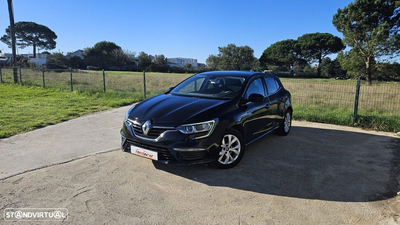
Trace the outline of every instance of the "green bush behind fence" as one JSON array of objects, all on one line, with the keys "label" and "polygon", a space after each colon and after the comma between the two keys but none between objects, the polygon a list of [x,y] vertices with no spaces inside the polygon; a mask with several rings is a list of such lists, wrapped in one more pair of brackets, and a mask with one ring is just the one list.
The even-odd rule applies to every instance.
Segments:
[{"label": "green bush behind fence", "polygon": [[[356,86],[357,80],[310,79],[281,78],[283,85],[291,92],[295,119],[344,125],[352,125],[392,132],[400,132],[400,82],[374,82],[372,86],[368,86],[365,82],[361,82],[360,89],[357,116],[354,122],[354,110]],[[45,70],[19,69],[20,84],[40,87],[45,84],[45,88],[55,88],[83,92],[87,91],[94,92],[100,91],[125,92],[134,92],[136,96],[144,91],[144,77],[142,72],[128,72],[106,71],[103,76],[103,71],[63,71]],[[148,71],[145,76],[146,83],[145,88],[147,97],[165,92],[169,87],[174,86],[191,75],[188,74],[152,73]],[[1,83],[13,84],[12,69],[3,69],[1,71]]]}]

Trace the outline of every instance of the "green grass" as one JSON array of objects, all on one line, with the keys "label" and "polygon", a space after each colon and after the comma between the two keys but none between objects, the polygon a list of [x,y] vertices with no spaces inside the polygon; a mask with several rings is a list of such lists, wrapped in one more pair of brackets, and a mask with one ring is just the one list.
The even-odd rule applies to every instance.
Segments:
[{"label": "green grass", "polygon": [[[309,121],[351,126],[353,125],[353,115],[355,95],[356,81],[354,80],[313,79],[294,79],[282,78],[282,84],[292,93],[292,101],[294,109],[294,118],[298,120],[305,120]],[[400,132],[400,83],[392,82],[375,82],[373,86],[369,86],[364,83],[361,85],[357,119],[355,125],[363,128],[370,129],[393,132]]]},{"label": "green grass", "polygon": [[[356,80],[317,79],[281,78],[283,85],[291,92],[295,119],[349,126],[353,125],[353,114]],[[93,98],[104,103],[108,101],[107,107],[115,107],[125,103],[117,102],[126,99],[131,102],[143,98],[143,72],[110,71],[106,71],[106,86],[107,94],[103,94],[103,76],[102,71],[81,71],[73,73],[73,87],[75,92],[70,93],[70,72],[63,72],[45,71],[46,88],[58,89],[58,91],[72,97],[63,101],[75,102],[74,98]],[[373,86],[368,86],[363,81],[360,89],[359,110],[356,126],[371,129],[393,132],[400,132],[400,82],[377,82],[373,81]],[[146,71],[146,97],[148,97],[165,92],[170,86],[174,86],[193,74],[155,73]],[[21,70],[23,85],[40,87],[43,85],[41,71],[26,69]],[[13,82],[11,69],[3,69],[3,81],[9,84]],[[79,111],[79,107],[86,107],[77,105],[75,110]],[[76,116],[78,116],[91,111],[86,111]],[[30,94],[27,90],[25,94]]]},{"label": "green grass", "polygon": [[0,84],[0,138],[5,138],[13,135],[32,130],[78,117],[85,114],[95,112],[129,104],[139,100],[141,96],[131,93],[120,93],[111,91],[107,93],[95,92],[70,92],[57,89],[46,89],[42,88],[13,85]]}]

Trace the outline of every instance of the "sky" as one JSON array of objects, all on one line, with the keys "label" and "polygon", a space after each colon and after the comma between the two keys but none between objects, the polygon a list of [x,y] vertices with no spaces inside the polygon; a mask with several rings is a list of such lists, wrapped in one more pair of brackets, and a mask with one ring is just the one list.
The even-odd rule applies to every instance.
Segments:
[{"label": "sky", "polygon": [[[205,63],[207,58],[211,54],[218,54],[218,47],[222,47],[232,43],[241,46],[246,45],[254,49],[254,56],[259,58],[267,47],[276,42],[287,39],[296,39],[303,34],[318,32],[326,32],[342,38],[342,34],[338,32],[332,23],[332,19],[338,8],[342,8],[348,5],[353,0],[288,0],[284,1],[272,0],[136,0],[117,0],[113,1],[91,0],[13,0],[14,22],[30,21],[47,26],[58,35],[56,48],[48,51],[66,53],[92,46],[100,41],[110,41],[115,43],[125,50],[138,53],[142,51],[152,55],[164,54],[167,58],[181,57],[198,59],[198,63]],[[10,25],[7,1],[3,0],[0,4],[0,37],[5,33],[5,29]],[[11,49],[0,41],[0,51],[11,54]],[[18,49],[18,53],[32,53],[32,46],[24,49]]]}]

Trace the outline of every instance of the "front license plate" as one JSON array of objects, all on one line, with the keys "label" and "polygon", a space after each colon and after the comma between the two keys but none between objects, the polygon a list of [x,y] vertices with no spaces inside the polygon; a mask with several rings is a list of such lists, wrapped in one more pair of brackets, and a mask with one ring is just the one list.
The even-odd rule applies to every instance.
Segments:
[{"label": "front license plate", "polygon": [[154,160],[158,160],[158,153],[154,151],[152,151],[135,146],[132,145],[131,148],[131,153],[147,158]]}]

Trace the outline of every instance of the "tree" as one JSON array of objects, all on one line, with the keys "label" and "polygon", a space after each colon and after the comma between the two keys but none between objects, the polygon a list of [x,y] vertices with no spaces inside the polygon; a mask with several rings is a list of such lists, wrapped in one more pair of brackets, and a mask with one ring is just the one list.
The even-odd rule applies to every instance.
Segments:
[{"label": "tree", "polygon": [[187,62],[184,66],[187,70],[191,70],[193,68],[192,64],[188,63]]},{"label": "tree", "polygon": [[114,42],[102,41],[97,43],[91,48],[86,48],[84,51],[85,60],[88,65],[96,66],[102,69],[104,69],[108,66],[113,65],[120,65],[121,62],[118,60],[125,60],[126,56],[122,56],[122,59],[115,57],[119,57],[124,54],[123,53],[122,48],[114,43]]},{"label": "tree", "polygon": [[297,41],[292,39],[282,40],[271,45],[266,49],[264,51],[262,55],[259,60],[262,66],[271,66],[271,65],[280,67],[285,66],[289,70],[297,62],[304,63],[301,54],[300,50],[297,45]]},{"label": "tree", "polygon": [[326,57],[322,60],[321,65],[321,75],[325,77],[343,77],[346,75],[346,71],[342,69],[342,68],[338,60],[338,59],[331,60],[329,57]]},{"label": "tree", "polygon": [[219,57],[214,55],[209,55],[209,56],[206,60],[207,67],[211,69],[212,70],[216,70],[218,69]]},{"label": "tree", "polygon": [[54,69],[64,69],[68,68],[70,64],[69,61],[63,54],[59,53],[51,53],[53,54],[49,56],[46,61],[47,67],[47,68]]},{"label": "tree", "polygon": [[153,61],[152,59],[151,69],[152,71],[165,72],[168,70],[168,65],[167,58],[162,54],[160,55],[155,55]]},{"label": "tree", "polygon": [[149,55],[142,51],[143,52],[140,52],[137,58],[138,62],[138,66],[139,70],[143,70],[143,71],[147,69],[149,67],[151,63],[151,59]]},{"label": "tree", "polygon": [[206,61],[208,66],[211,66],[219,70],[250,70],[254,69],[254,60],[256,59],[254,56],[254,50],[248,46],[237,46],[234,44],[229,44],[223,47],[218,47],[219,52],[218,56],[210,55]]},{"label": "tree", "polygon": [[[24,48],[28,46],[33,46],[33,57],[36,58],[36,50],[37,48],[49,50],[56,48],[56,43],[55,39],[57,39],[57,35],[53,31],[47,27],[43,25],[37,24],[33,22],[19,22],[15,24],[15,32],[17,44],[20,48]],[[10,47],[11,45],[11,31],[10,26],[5,30],[6,34],[2,36],[0,40],[6,44]]]},{"label": "tree", "polygon": [[251,70],[253,66],[254,58],[254,50],[248,46],[237,46],[234,44],[228,44],[227,46],[223,47],[218,47],[219,51],[219,62],[218,66],[219,70]]},{"label": "tree", "polygon": [[299,48],[303,56],[311,61],[315,60],[318,62],[317,73],[319,77],[321,74],[321,64],[323,59],[329,54],[336,53],[344,49],[345,47],[342,42],[342,40],[338,37],[328,33],[309,33],[301,36],[297,39],[297,48]]},{"label": "tree", "polygon": [[371,79],[372,69],[371,64],[375,58],[378,58],[384,56],[394,56],[400,52],[400,39],[399,35],[400,19],[400,1],[396,0],[355,0],[355,2],[350,4],[342,9],[338,9],[336,14],[333,17],[333,24],[344,36],[343,42],[351,47],[356,48],[363,58],[365,75],[370,86],[372,83]]},{"label": "tree", "polygon": [[[365,67],[364,58],[357,48],[354,48],[349,51],[340,51],[337,57],[337,59],[339,62],[342,68],[347,71],[347,75],[355,77],[359,77],[363,74],[360,74],[361,71],[364,71]],[[370,64],[372,68],[375,63],[373,59],[370,63]]]},{"label": "tree", "polygon": [[84,62],[81,58],[77,56],[74,56],[69,59],[69,63],[71,67],[71,68],[82,69],[84,68]]},{"label": "tree", "polygon": [[382,79],[387,80],[393,81],[394,80],[400,80],[400,64],[396,62],[392,63],[386,63],[378,64],[377,67],[377,73]]}]

